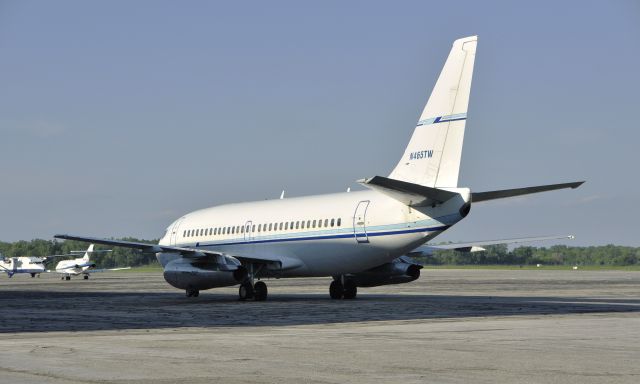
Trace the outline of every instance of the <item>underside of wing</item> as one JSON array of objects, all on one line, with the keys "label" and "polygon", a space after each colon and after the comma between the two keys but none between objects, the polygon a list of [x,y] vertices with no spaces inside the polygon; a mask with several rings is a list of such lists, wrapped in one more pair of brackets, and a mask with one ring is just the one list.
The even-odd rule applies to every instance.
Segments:
[{"label": "underside of wing", "polygon": [[271,269],[293,269],[302,265],[299,260],[280,256],[242,255],[232,254],[199,248],[181,247],[152,244],[111,239],[107,239],[72,235],[61,234],[54,236],[55,238],[115,246],[140,250],[145,253],[177,253],[187,259],[202,260],[213,259],[224,265],[223,259],[227,257],[235,258],[243,263],[260,264],[269,265]]}]

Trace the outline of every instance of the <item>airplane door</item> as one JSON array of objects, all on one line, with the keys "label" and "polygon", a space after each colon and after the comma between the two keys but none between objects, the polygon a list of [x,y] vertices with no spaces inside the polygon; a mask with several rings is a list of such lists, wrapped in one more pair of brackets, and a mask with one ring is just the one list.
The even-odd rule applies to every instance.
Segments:
[{"label": "airplane door", "polygon": [[176,245],[177,238],[179,229],[181,223],[184,219],[182,218],[177,221],[176,222],[170,230],[171,231],[170,236],[170,245]]},{"label": "airplane door", "polygon": [[368,236],[366,230],[366,214],[370,201],[368,200],[359,202],[354,213],[353,221],[354,235],[357,243],[368,243],[369,241]]},{"label": "airplane door", "polygon": [[253,226],[252,221],[247,221],[245,224],[244,237],[245,241],[248,241],[253,240],[254,236],[253,235]]}]

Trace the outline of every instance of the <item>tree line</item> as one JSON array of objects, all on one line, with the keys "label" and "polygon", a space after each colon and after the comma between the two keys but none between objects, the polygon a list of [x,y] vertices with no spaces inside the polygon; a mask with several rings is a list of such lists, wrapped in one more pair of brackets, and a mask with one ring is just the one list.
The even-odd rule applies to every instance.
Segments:
[{"label": "tree line", "polygon": [[[582,247],[559,245],[548,247],[540,247],[522,246],[510,250],[506,244],[485,246],[485,251],[470,253],[449,250],[439,251],[432,255],[417,258],[421,263],[429,265],[534,265],[538,264],[551,265],[606,265],[619,266],[640,264],[640,247],[631,247],[611,245]],[[44,256],[58,254],[67,254],[73,251],[85,251],[89,244],[82,242],[35,239],[30,241],[0,242],[0,251],[5,257],[28,256]],[[101,268],[148,265],[158,263],[154,254],[147,254],[134,249],[96,245],[95,250],[113,249],[108,253],[94,253],[90,258]],[[144,240],[133,238],[124,238],[120,240],[157,244],[157,240]]]},{"label": "tree line", "polygon": [[423,264],[436,265],[534,265],[538,264],[549,265],[587,265],[614,266],[635,265],[640,263],[640,247],[633,247],[610,245],[581,247],[561,245],[556,245],[549,247],[543,247],[521,246],[510,250],[506,244],[484,246],[486,251],[469,253],[452,250],[439,251],[432,255],[418,258]]}]

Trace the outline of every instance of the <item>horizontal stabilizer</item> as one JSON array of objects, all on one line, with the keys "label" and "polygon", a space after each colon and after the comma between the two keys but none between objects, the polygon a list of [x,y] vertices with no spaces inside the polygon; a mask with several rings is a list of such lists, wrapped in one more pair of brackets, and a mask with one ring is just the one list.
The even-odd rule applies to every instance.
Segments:
[{"label": "horizontal stabilizer", "polygon": [[569,188],[573,189],[577,188],[585,182],[583,181],[576,182],[557,184],[538,186],[520,188],[482,192],[472,192],[472,202],[474,203],[491,200],[505,198],[514,197],[529,194],[561,189]]},{"label": "horizontal stabilizer", "polygon": [[421,185],[379,176],[377,176],[367,179],[357,180],[360,184],[383,193],[409,206],[417,207],[437,204],[441,204],[458,195],[457,193],[441,189],[429,187]]}]

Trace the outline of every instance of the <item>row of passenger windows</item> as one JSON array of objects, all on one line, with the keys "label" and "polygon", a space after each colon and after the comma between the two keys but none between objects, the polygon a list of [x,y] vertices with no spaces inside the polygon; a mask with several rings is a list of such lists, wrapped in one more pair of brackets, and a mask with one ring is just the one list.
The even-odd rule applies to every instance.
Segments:
[{"label": "row of passenger windows", "polygon": [[340,218],[336,219],[327,219],[300,221],[258,224],[232,226],[224,227],[184,230],[183,237],[212,236],[235,234],[256,233],[300,229],[309,229],[333,227],[340,227],[342,223]]}]

